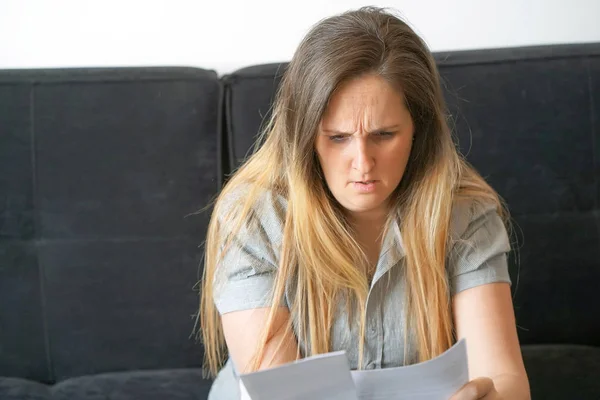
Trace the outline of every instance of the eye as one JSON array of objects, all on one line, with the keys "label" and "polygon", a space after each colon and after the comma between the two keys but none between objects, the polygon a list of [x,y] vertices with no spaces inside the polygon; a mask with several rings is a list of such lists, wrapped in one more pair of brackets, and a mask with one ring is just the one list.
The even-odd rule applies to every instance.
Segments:
[{"label": "eye", "polygon": [[388,138],[393,136],[395,134],[392,132],[382,131],[374,133],[376,134],[374,135],[379,138]]},{"label": "eye", "polygon": [[333,142],[339,143],[345,141],[348,137],[348,135],[331,135],[333,136],[328,136],[329,140]]}]

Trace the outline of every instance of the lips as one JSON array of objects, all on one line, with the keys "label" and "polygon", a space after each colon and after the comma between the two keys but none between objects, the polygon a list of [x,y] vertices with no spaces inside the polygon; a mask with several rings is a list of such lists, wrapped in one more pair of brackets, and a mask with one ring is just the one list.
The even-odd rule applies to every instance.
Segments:
[{"label": "lips", "polygon": [[353,182],[353,186],[356,191],[360,193],[371,193],[375,191],[377,181],[373,180],[370,180],[366,181],[355,181]]}]

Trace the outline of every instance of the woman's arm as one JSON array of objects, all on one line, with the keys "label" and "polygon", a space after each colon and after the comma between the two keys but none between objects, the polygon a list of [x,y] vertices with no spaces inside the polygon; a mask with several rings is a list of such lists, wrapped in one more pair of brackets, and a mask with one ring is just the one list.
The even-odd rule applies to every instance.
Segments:
[{"label": "woman's arm", "polygon": [[[491,378],[491,383],[485,379],[475,380],[466,385],[453,399],[491,399],[530,400],[529,384],[522,357],[516,329],[516,325],[511,296],[510,287],[507,283],[494,283],[477,286],[460,292],[453,297],[453,310],[458,339],[466,338],[468,354],[469,375],[472,379],[481,377]],[[491,389],[487,386],[493,382]]]},{"label": "woman's arm", "polygon": [[[258,308],[248,310],[231,312],[222,315],[222,322],[226,341],[230,356],[239,374],[251,372],[251,364],[266,324],[270,308]],[[280,307],[277,311],[261,363],[258,369],[265,369],[293,361],[299,358],[297,341],[289,323],[290,314],[287,308]]]}]

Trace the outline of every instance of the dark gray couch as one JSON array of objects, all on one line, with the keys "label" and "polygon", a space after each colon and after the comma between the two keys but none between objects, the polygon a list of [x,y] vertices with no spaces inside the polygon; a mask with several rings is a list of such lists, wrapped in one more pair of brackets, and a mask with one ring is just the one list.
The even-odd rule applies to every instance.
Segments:
[{"label": "dark gray couch", "polygon": [[[253,66],[221,78],[213,72],[188,68],[157,68],[18,70],[0,71],[0,377],[0,399],[171,399],[205,399],[210,383],[201,376],[202,347],[191,338],[197,303],[196,285],[209,213],[192,214],[209,203],[227,175],[248,153],[286,64]],[[444,53],[435,54],[444,80],[449,109],[461,150],[507,201],[513,214],[517,249],[510,258],[516,316],[534,399],[600,399],[600,44],[590,44]]]}]

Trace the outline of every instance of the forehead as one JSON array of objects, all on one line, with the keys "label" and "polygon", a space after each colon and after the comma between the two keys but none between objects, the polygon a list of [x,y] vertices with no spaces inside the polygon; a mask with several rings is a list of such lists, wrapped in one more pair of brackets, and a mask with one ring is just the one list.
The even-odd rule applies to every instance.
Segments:
[{"label": "forehead", "polygon": [[384,79],[376,75],[369,74],[349,80],[341,84],[332,95],[322,119],[323,128],[354,128],[360,125],[366,128],[367,126],[397,122],[407,113],[402,92],[394,87]]}]

